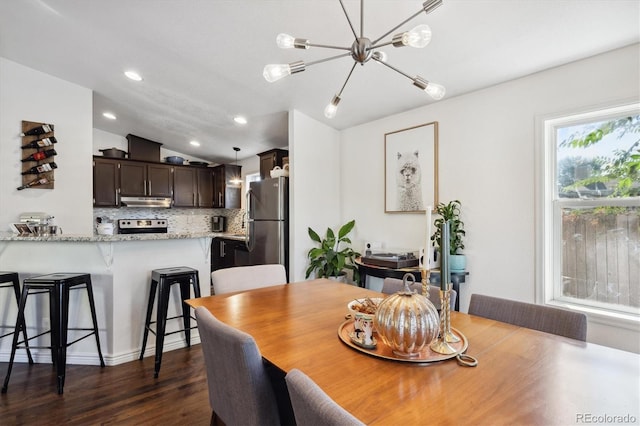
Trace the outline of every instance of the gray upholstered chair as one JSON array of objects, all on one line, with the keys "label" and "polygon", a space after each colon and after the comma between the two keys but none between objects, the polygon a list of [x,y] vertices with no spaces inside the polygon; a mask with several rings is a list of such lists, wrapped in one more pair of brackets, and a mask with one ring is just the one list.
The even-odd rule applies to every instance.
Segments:
[{"label": "gray upholstered chair", "polygon": [[211,277],[214,294],[222,294],[231,292],[248,290],[258,288],[287,283],[286,272],[284,266],[280,264],[267,264],[263,265],[243,266],[220,269],[212,272]]},{"label": "gray upholstered chair", "polygon": [[364,424],[334,401],[311,379],[301,371],[297,369],[293,369],[286,374],[286,380],[297,426],[333,426],[356,425],[364,425]]},{"label": "gray upholstered chair", "polygon": [[[403,288],[403,280],[394,278],[384,278],[383,285],[381,292],[387,294],[392,294],[402,290]],[[440,294],[440,289],[438,286],[428,285],[429,299],[439,311],[441,309]],[[450,299],[450,309],[454,311],[457,297],[457,292],[452,289]],[[422,283],[417,282],[410,284],[410,290],[422,294]]]},{"label": "gray upholstered chair", "polygon": [[195,312],[205,361],[210,405],[213,411],[211,424],[216,424],[216,416],[226,425],[279,425],[280,421],[276,399],[268,373],[265,368],[260,352],[252,336],[219,321],[205,307],[198,307]]},{"label": "gray upholstered chair", "polygon": [[587,325],[587,318],[585,314],[552,307],[533,304],[477,294],[472,294],[468,312],[469,314],[483,317],[523,327],[571,338],[582,341],[586,341]]}]

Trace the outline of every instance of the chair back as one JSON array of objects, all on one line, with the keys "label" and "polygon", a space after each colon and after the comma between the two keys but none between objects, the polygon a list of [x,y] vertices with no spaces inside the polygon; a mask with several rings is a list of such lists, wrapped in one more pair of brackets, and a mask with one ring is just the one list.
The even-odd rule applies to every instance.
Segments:
[{"label": "chair back", "polygon": [[[381,292],[387,294],[392,294],[404,289],[403,280],[395,278],[384,278],[383,285]],[[428,285],[429,296],[428,297],[434,306],[439,310],[441,309],[440,293],[440,289],[438,286]],[[422,284],[418,282],[408,284],[410,289],[411,290],[422,295]],[[457,292],[452,288],[450,298],[450,309],[454,311],[457,297]]]},{"label": "chair back", "polygon": [[204,307],[198,307],[195,312],[206,368],[210,404],[215,416],[219,417],[226,425],[279,425],[280,421],[276,399],[268,373],[265,369],[261,355],[253,337],[218,320]]},{"label": "chair back", "polygon": [[324,426],[365,425],[363,423],[339,405],[324,392],[316,383],[300,370],[296,369],[292,369],[285,377],[294,413],[296,424],[300,426]]},{"label": "chair back", "polygon": [[287,283],[286,271],[283,265],[279,264],[267,264],[265,265],[258,265],[234,267],[221,269],[212,272],[211,277],[214,294],[222,294],[231,292],[248,290],[258,288]]},{"label": "chair back", "polygon": [[558,308],[533,304],[477,294],[472,294],[468,312],[469,314],[483,317],[523,327],[571,338],[582,341],[586,341],[587,325],[587,316],[583,313],[570,311]]}]

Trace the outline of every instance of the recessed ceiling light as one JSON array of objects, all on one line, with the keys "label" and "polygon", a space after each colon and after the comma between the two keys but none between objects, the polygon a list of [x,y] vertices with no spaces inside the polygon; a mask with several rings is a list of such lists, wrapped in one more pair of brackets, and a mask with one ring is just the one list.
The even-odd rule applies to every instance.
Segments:
[{"label": "recessed ceiling light", "polygon": [[116,120],[116,116],[113,113],[109,112],[104,112],[103,115],[106,118],[112,120]]},{"label": "recessed ceiling light", "polygon": [[192,140],[191,142],[190,140],[190,144],[193,146],[197,146],[196,147],[200,146],[200,143],[198,141]]},{"label": "recessed ceiling light", "polygon": [[142,78],[137,72],[133,71],[127,71],[123,74],[125,74],[125,76],[132,80],[137,81],[142,81]]},{"label": "recessed ceiling light", "polygon": [[245,117],[241,116],[235,116],[233,119],[235,123],[243,125],[247,124],[247,120]]}]

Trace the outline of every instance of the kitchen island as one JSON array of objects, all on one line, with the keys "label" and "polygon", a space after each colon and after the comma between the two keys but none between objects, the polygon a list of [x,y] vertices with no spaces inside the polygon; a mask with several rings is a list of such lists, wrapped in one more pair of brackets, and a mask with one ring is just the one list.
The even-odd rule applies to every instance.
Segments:
[{"label": "kitchen island", "polygon": [[[0,233],[0,270],[18,272],[21,280],[30,276],[58,272],[82,272],[91,273],[103,355],[107,365],[115,365],[137,359],[140,351],[152,269],[176,266],[186,266],[199,270],[201,296],[210,295],[210,251],[212,238],[228,235],[224,233],[198,232],[190,233],[91,235],[20,236],[9,233]],[[29,298],[26,310],[27,333],[30,337],[49,329],[48,301],[37,297]],[[69,327],[84,327],[91,322],[85,291],[70,293]],[[99,364],[94,340],[85,339],[68,348],[68,364]],[[2,291],[0,295],[0,324],[13,326],[17,313],[17,307],[12,292]],[[165,337],[164,351],[185,347],[183,332]],[[8,361],[11,347],[11,338],[0,339],[0,361]],[[177,287],[170,300],[169,316],[177,315],[181,308]],[[50,351],[36,348],[33,352],[35,362],[50,362]],[[145,356],[154,356],[155,338],[151,333]],[[174,320],[167,323],[167,332],[180,328],[180,321]],[[25,350],[17,350],[16,362],[27,362]],[[44,336],[41,341],[31,341],[30,345],[48,345],[49,338]],[[192,343],[200,342],[197,330],[193,330]],[[77,332],[69,331],[69,341],[75,340]]]}]

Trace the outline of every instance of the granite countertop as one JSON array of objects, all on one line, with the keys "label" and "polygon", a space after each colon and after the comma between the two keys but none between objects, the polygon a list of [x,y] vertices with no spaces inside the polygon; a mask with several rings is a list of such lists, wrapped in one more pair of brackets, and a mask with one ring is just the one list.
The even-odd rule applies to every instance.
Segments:
[{"label": "granite countertop", "polygon": [[8,232],[4,232],[0,234],[0,241],[32,241],[45,242],[49,241],[56,242],[109,242],[132,241],[166,240],[177,239],[189,239],[222,237],[226,238],[243,240],[244,236],[241,237],[236,234],[215,232],[195,232],[173,233],[128,234],[102,235],[70,234],[64,234],[49,236],[22,236]]}]

